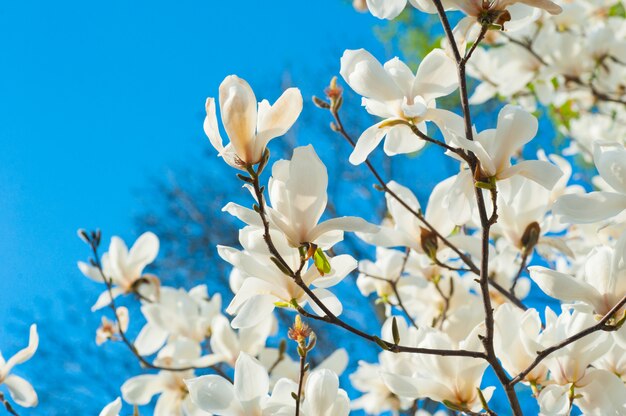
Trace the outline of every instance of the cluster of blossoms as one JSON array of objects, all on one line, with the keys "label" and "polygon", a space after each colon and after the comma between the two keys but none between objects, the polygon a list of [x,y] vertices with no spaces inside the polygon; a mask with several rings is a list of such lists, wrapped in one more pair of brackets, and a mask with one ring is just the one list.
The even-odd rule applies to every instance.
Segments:
[{"label": "cluster of blossoms", "polygon": [[592,0],[570,1],[561,0],[562,13],[555,15],[544,13],[533,13],[521,26],[513,20],[505,24],[506,32],[490,31],[482,45],[475,53],[475,58],[468,65],[468,74],[480,82],[470,98],[471,103],[480,104],[496,96],[504,100],[516,103],[533,112],[538,106],[549,110],[556,124],[572,141],[565,154],[581,154],[588,162],[593,158],[594,142],[602,140],[624,143],[626,136],[626,112],[624,104],[626,100],[626,12],[623,2],[618,0]]},{"label": "cluster of blossoms", "polygon": [[[353,216],[327,218],[329,172],[312,145],[294,148],[291,159],[270,162],[269,141],[286,133],[300,116],[303,101],[299,89],[288,88],[274,104],[258,100],[248,82],[231,74],[219,86],[219,98],[207,98],[204,131],[222,159],[235,169],[252,201],[249,207],[229,202],[222,210],[242,221],[238,247],[217,246],[219,256],[233,267],[229,278],[233,299],[224,309],[220,293],[210,295],[206,284],[187,290],[162,285],[158,277],[143,271],[158,256],[159,240],[153,233],[144,233],[129,250],[122,240],[114,236],[106,253],[100,256],[100,232],[78,232],[94,251],[91,261],[78,266],[86,276],[106,286],[93,310],[109,307],[112,313],[97,331],[96,342],[123,341],[148,372],[127,380],[120,388],[124,403],[146,406],[157,396],[154,415],[278,415],[341,416],[359,408],[369,414],[429,414],[419,407],[426,401],[458,413],[495,415],[491,399],[496,389],[506,393],[511,414],[522,415],[520,399],[535,401],[542,415],[568,415],[575,408],[587,415],[626,415],[626,154],[624,66],[626,52],[623,4],[610,1],[553,2],[548,0],[409,0],[410,7],[439,15],[447,37],[413,70],[397,58],[382,63],[366,50],[347,50],[341,59],[339,75],[362,99],[364,109],[379,120],[354,140],[347,132],[338,114],[344,97],[334,79],[324,100],[315,97],[314,102],[333,116],[333,129],[354,147],[348,162],[371,169],[386,200],[387,216],[377,225]],[[435,185],[424,207],[407,185],[382,178],[368,158],[384,140],[383,149],[388,156],[416,153],[427,144],[438,147],[457,164],[456,173]],[[541,152],[531,159],[523,159],[524,147],[538,134],[539,122],[530,111],[548,106],[566,115],[571,153],[587,155],[598,171],[593,193],[572,182],[574,168],[564,156]],[[359,396],[351,399],[338,383],[349,362],[348,352],[340,348],[315,366],[310,358],[318,337],[303,320],[337,326],[381,349],[376,363],[361,362],[348,378]],[[372,335],[344,320],[336,285],[352,273],[365,302],[385,305],[381,332]],[[18,404],[35,404],[29,391],[4,369],[29,357],[36,347],[36,331],[26,352],[0,366],[0,383],[6,383]],[[478,131],[472,123],[470,106],[496,96],[507,101],[488,130]],[[376,248],[373,261],[338,253],[346,232]],[[376,17],[393,19],[407,6],[407,0],[367,0],[366,5]],[[539,311],[526,305],[532,289],[561,302],[560,309]],[[460,92],[462,114],[438,107],[436,100]],[[115,303],[133,295],[140,304],[141,320],[130,319],[130,310]],[[275,317],[277,309],[295,316],[287,334]],[[120,397],[103,408],[101,415],[114,416],[121,412]],[[465,15],[453,29],[445,11],[459,10]],[[482,81],[469,97],[465,72]],[[134,321],[144,323],[133,341],[127,331]],[[260,176],[266,169],[272,171],[266,185]],[[289,338],[276,345],[272,337]],[[483,377],[489,367],[496,377]],[[292,359],[287,344],[297,351]]]}]

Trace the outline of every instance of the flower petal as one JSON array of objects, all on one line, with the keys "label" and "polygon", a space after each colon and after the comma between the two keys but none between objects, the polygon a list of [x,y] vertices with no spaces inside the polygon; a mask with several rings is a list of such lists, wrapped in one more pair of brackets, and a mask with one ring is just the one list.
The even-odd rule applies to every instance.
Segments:
[{"label": "flower petal", "polygon": [[595,305],[601,303],[601,296],[595,288],[582,280],[573,277],[541,266],[533,266],[528,268],[530,276],[535,283],[540,287],[542,291],[550,296],[565,302],[582,301],[590,305]]},{"label": "flower petal", "polygon": [[607,219],[615,216],[626,209],[626,196],[615,193],[599,191],[581,195],[572,194],[561,196],[555,203],[553,207],[553,212],[561,217],[562,221],[570,223],[592,223]]},{"label": "flower petal", "polygon": [[4,381],[4,383],[8,389],[13,400],[19,405],[25,407],[35,407],[38,403],[38,396],[30,383],[21,377],[14,375],[9,375]]},{"label": "flower petal", "polygon": [[388,128],[381,128],[381,123],[377,123],[364,131],[359,138],[349,158],[349,162],[354,165],[358,165],[366,161],[369,155],[380,143],[388,132]]}]

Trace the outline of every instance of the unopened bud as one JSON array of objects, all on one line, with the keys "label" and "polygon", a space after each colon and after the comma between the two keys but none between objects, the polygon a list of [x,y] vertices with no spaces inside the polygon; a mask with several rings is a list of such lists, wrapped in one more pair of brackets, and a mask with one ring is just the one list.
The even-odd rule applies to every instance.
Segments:
[{"label": "unopened bud", "polygon": [[530,250],[535,247],[539,239],[541,230],[540,226],[537,222],[533,222],[527,226],[521,238],[521,242],[523,246],[526,250]]},{"label": "unopened bud", "polygon": [[431,259],[435,258],[438,248],[437,235],[433,232],[425,228],[420,228],[421,235],[420,236],[420,245],[423,250]]},{"label": "unopened bud", "polygon": [[330,104],[327,102],[315,96],[313,96],[312,100],[317,107],[324,109],[328,109],[330,108]]}]

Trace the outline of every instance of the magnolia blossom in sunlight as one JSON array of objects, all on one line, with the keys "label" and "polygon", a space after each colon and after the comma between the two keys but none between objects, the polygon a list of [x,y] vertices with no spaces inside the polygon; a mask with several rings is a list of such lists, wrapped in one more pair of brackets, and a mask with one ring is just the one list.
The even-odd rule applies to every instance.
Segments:
[{"label": "magnolia blossom in sunlight", "polygon": [[275,319],[265,319],[256,325],[239,329],[237,333],[232,329],[229,321],[225,316],[219,315],[212,320],[212,332],[210,340],[210,346],[216,362],[225,362],[233,367],[241,352],[257,357],[264,348],[268,337],[275,331],[276,327]]},{"label": "magnolia blossom in sunlight", "polygon": [[141,330],[135,342],[135,347],[140,355],[150,355],[157,351],[168,339],[172,340],[180,338],[190,340],[197,343],[201,343],[209,336],[213,319],[219,315],[222,305],[220,294],[216,294],[210,299],[206,285],[199,285],[188,291],[166,287],[162,288],[159,302],[149,303],[144,304],[141,309],[147,321]]},{"label": "magnolia blossom in sunlight", "polygon": [[418,137],[409,126],[413,125],[425,134],[427,132],[426,121],[433,120],[443,124],[449,112],[436,109],[436,99],[451,94],[458,86],[458,82],[455,63],[440,49],[435,49],[425,56],[415,74],[409,67],[397,58],[392,59],[383,65],[364,49],[345,51],[341,59],[341,76],[354,91],[363,96],[362,103],[369,113],[384,120],[363,131],[349,160],[356,165],[364,162],[368,156],[386,136],[384,148],[386,154],[390,156],[418,151],[427,143]]},{"label": "magnolia blossom in sunlight", "polygon": [[584,266],[584,270],[580,277],[573,276],[540,266],[533,266],[529,268],[531,277],[545,293],[564,302],[581,302],[591,307],[596,314],[605,315],[626,295],[626,234],[625,232],[613,246],[602,246],[594,248],[587,257]]},{"label": "magnolia blossom in sunlight", "polygon": [[[519,107],[507,104],[499,113],[496,129],[489,129],[480,133],[474,132],[474,140],[469,140],[465,137],[463,119],[457,116],[454,122],[449,125],[444,134],[448,142],[463,149],[474,153],[479,162],[479,174],[473,174],[468,168],[462,168],[461,172],[455,176],[454,182],[445,198],[444,203],[447,207],[455,222],[467,222],[475,208],[474,194],[475,180],[482,182],[483,187],[493,187],[495,181],[502,181],[518,175],[528,178],[550,191],[556,185],[563,174],[557,166],[545,160],[524,160],[512,165],[511,160],[523,147],[535,137],[538,127],[537,119],[532,115]],[[450,156],[459,159],[458,155],[448,152]]]},{"label": "magnolia blossom in sunlight", "polygon": [[[402,202],[398,201],[394,196],[388,193],[385,194],[387,209],[391,217],[391,221],[386,221],[372,233],[358,233],[359,237],[370,244],[380,247],[391,247],[402,246],[411,248],[419,252],[425,252],[430,255],[430,249],[442,249],[446,247],[437,243],[437,237],[431,234],[423,221],[416,217],[415,212],[421,212],[421,207],[419,201],[411,190],[391,180],[386,186],[400,198]],[[445,237],[452,233],[456,225],[442,207],[444,199],[451,185],[451,181],[442,181],[431,193],[425,215],[426,221]]]},{"label": "magnolia blossom in sunlight", "polygon": [[283,135],[290,129],[297,119],[302,109],[302,97],[298,88],[288,88],[272,106],[266,99],[258,103],[255,95],[248,82],[234,75],[230,75],[224,79],[219,88],[219,101],[222,123],[230,141],[228,145],[224,146],[217,120],[215,98],[206,98],[206,117],[204,123],[204,130],[211,143],[228,164],[239,169],[244,169],[245,165],[253,165],[260,162],[268,142],[272,139]]},{"label": "magnolia blossom in sunlight", "polygon": [[575,194],[565,195],[558,199],[554,206],[555,213],[561,216],[563,222],[576,223],[592,223],[612,218],[626,210],[626,148],[618,143],[601,142],[594,145],[594,162],[602,179],[607,183],[612,191],[597,191],[585,194]]},{"label": "magnolia blossom in sunlight", "polygon": [[305,243],[312,243],[325,248],[329,248],[337,242],[342,240],[344,231],[357,231],[366,232],[376,228],[359,217],[341,217],[319,222],[327,206],[328,173],[326,167],[320,160],[312,145],[294,148],[292,160],[280,160],[273,165],[268,187],[271,206],[268,210],[270,219],[275,227],[284,233],[292,247],[299,247]]},{"label": "magnolia blossom in sunlight", "polygon": [[[494,315],[496,335],[494,341],[495,351],[501,359],[504,369],[513,377],[526,369],[534,360],[538,351],[543,349],[541,342],[540,334],[542,327],[542,323],[538,313],[535,309],[522,310],[510,304],[502,304],[496,311]],[[547,378],[548,370],[545,364],[541,363],[524,377],[524,382],[542,385]]]},{"label": "magnolia blossom in sunlight", "polygon": [[[157,236],[149,231],[140,236],[129,250],[123,240],[116,236],[112,237],[108,252],[103,255],[101,260],[104,277],[98,268],[85,262],[78,262],[78,267],[85,276],[99,283],[104,283],[106,278],[112,284],[111,293],[114,299],[122,294],[137,293],[144,297],[153,299],[158,296],[159,280],[155,275],[143,273],[144,268],[156,259],[159,249],[159,241]],[[112,298],[106,289],[100,296],[92,308],[92,312],[110,304]]]},{"label": "magnolia blossom in sunlight", "polygon": [[[350,412],[350,401],[345,391],[339,388],[339,381],[337,375],[328,369],[317,369],[312,371],[305,383],[303,395],[304,401],[301,407],[301,414],[309,416],[347,416]],[[266,405],[267,414],[283,416],[287,416],[295,414],[295,401],[291,393],[298,390],[298,385],[295,381],[286,379],[281,379],[276,384]]]},{"label": "magnolia blossom in sunlight", "polygon": [[[263,239],[263,229],[250,226],[240,231],[240,242],[244,248],[243,252],[230,247],[218,246],[218,253],[225,260],[244,273],[246,277],[226,310],[230,314],[236,315],[231,324],[235,328],[243,328],[257,325],[265,319],[269,319],[277,304],[287,305],[296,300],[301,307],[308,303],[316,313],[323,317],[324,312],[291,277],[287,275],[270,259],[271,255]],[[302,281],[308,286],[313,285],[312,291],[334,314],[340,314],[343,308],[338,298],[327,289],[342,281],[357,265],[356,260],[348,255],[339,255],[329,259],[330,272],[322,276],[317,267],[305,265],[301,272]],[[291,247],[284,236],[278,230],[272,230],[271,237],[275,247],[293,271],[300,267],[301,259],[299,250]]]},{"label": "magnolia blossom in sunlight", "polygon": [[[382,373],[383,378],[388,386],[396,395],[410,399],[427,398],[440,402],[446,402],[459,408],[477,412],[484,409],[478,394],[483,374],[487,367],[487,363],[483,360],[465,357],[452,357],[416,354],[411,357],[414,362],[415,373],[409,376],[392,373]],[[419,347],[448,349],[457,347],[476,351],[481,350],[477,327],[466,339],[457,345],[444,333],[432,328],[420,328],[420,338]],[[481,390],[486,402],[490,399],[495,387],[488,387]]]},{"label": "magnolia blossom in sunlight", "polygon": [[[292,160],[281,160],[272,165],[272,175],[268,185],[270,205],[267,210],[272,227],[282,232],[287,239],[291,247],[297,248],[310,243],[327,250],[343,239],[344,231],[372,232],[377,228],[361,218],[349,216],[329,219],[319,222],[326,209],[328,200],[327,190],[329,177],[326,167],[320,159],[312,145],[294,148]],[[230,202],[223,209],[251,226],[262,227],[261,220],[258,213]]]},{"label": "magnolia blossom in sunlight", "polygon": [[[497,125],[495,129],[489,129],[477,134],[473,141],[467,139],[459,128],[462,124],[458,119],[448,132],[451,142],[466,150],[474,153],[480,162],[481,176],[486,180],[492,178],[496,180],[503,180],[516,175],[521,175],[538,183],[547,189],[552,189],[562,175],[561,170],[556,166],[548,162],[539,160],[525,160],[512,165],[511,160],[520,150],[536,136],[538,128],[538,121],[534,116],[519,107],[507,104],[498,114]],[[466,176],[471,174],[467,171],[463,171]]]},{"label": "magnolia blossom in sunlight", "polygon": [[34,389],[30,383],[21,377],[11,373],[14,367],[27,361],[32,358],[38,348],[39,338],[36,325],[30,325],[30,330],[28,346],[20,350],[6,361],[0,353],[0,385],[6,386],[13,401],[19,405],[25,407],[35,407],[38,403],[38,397]]},{"label": "magnolia blossom in sunlight", "polygon": [[[186,380],[194,377],[194,370],[174,371],[162,370],[155,374],[143,374],[128,379],[121,387],[122,395],[125,402],[135,405],[145,405],[151,402],[152,398],[158,394],[153,416],[210,416],[210,414],[202,411],[190,400],[190,396],[185,383]],[[191,365],[205,365],[197,361],[202,351],[198,345],[191,342],[178,340],[167,346],[160,351],[155,361],[156,365],[170,368],[185,367]]]},{"label": "magnolia blossom in sunlight", "polygon": [[[568,414],[572,404],[578,407],[584,414],[595,415],[617,415],[626,413],[626,387],[619,377],[608,371],[592,368],[590,364],[604,355],[612,345],[608,341],[608,334],[596,332],[572,343],[548,356],[544,363],[550,372],[549,382],[540,392],[538,400],[542,413],[547,416],[556,416]],[[546,323],[542,341],[545,346],[553,345],[578,332],[594,325],[595,321],[591,315],[576,311],[569,311],[565,308],[559,317],[549,309],[546,309]]]},{"label": "magnolia blossom in sunlight", "polygon": [[267,399],[269,388],[269,379],[266,370],[257,360],[245,353],[241,353],[235,364],[234,380],[232,383],[218,375],[208,375],[189,379],[185,381],[191,400],[198,408],[215,415],[220,416],[259,416],[263,414],[263,407]]},{"label": "magnolia blossom in sunlight", "polygon": [[100,345],[109,340],[114,339],[122,332],[126,332],[129,322],[129,318],[128,309],[125,307],[120,307],[116,309],[116,319],[112,321],[104,316],[102,318],[101,325],[96,332],[96,344]]}]

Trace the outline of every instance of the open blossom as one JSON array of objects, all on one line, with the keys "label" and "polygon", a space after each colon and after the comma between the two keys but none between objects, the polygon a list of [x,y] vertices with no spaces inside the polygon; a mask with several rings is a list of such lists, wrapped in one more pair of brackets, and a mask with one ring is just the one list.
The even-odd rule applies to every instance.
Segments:
[{"label": "open blossom", "polygon": [[[123,399],[128,403],[135,405],[147,405],[155,395],[159,395],[154,411],[153,416],[211,416],[197,407],[191,400],[185,381],[194,377],[194,370],[176,371],[162,370],[155,374],[143,374],[131,378],[124,383],[121,388]],[[196,365],[201,367],[205,364],[197,362],[201,352],[200,347],[193,342],[177,340],[160,351],[155,361],[155,365],[171,368],[184,367]]]},{"label": "open blossom", "polygon": [[102,318],[101,325],[96,332],[96,344],[101,345],[108,340],[113,339],[121,333],[119,332],[126,332],[129,322],[129,318],[128,309],[125,307],[120,307],[116,309],[117,318],[119,318],[119,322],[116,320],[112,321],[104,316]]},{"label": "open blossom", "polygon": [[149,355],[157,351],[169,339],[185,338],[200,344],[209,336],[212,322],[215,317],[219,315],[222,303],[220,293],[209,298],[206,285],[199,285],[188,291],[166,287],[162,288],[159,302],[143,304],[142,311],[147,321],[135,341],[135,347],[140,355]]},{"label": "open blossom", "polygon": [[[475,358],[431,355],[414,355],[412,358],[415,364],[416,371],[412,376],[408,376],[391,373],[382,374],[383,378],[388,386],[396,395],[410,399],[421,398],[428,398],[440,402],[444,402],[475,412],[481,411],[483,407],[477,391],[480,387],[483,374],[488,365],[484,360]],[[419,347],[442,349],[454,349],[459,348],[477,351],[481,349],[478,333],[480,327],[476,327],[466,339],[457,344],[444,333],[432,328],[422,327],[420,331]],[[487,387],[481,391],[487,402],[493,393],[495,387]]]},{"label": "open blossom", "polygon": [[218,416],[261,416],[263,412],[263,407],[267,399],[269,388],[269,378],[266,370],[257,360],[245,353],[241,353],[235,364],[234,382],[232,383],[218,375],[208,375],[190,379],[185,381],[191,400],[199,408],[205,411]]},{"label": "open blossom", "polygon": [[[542,324],[537,310],[531,308],[525,311],[507,303],[498,307],[494,315],[495,326],[494,345],[497,356],[501,359],[504,369],[513,377],[526,369],[535,359],[538,351],[542,350],[540,335]],[[523,381],[540,385],[547,379],[548,368],[541,362],[529,374],[524,377]]]},{"label": "open blossom", "polygon": [[548,162],[540,160],[525,160],[512,165],[510,159],[535,137],[538,129],[538,121],[534,116],[519,107],[507,104],[499,113],[496,129],[488,129],[476,135],[473,141],[466,139],[462,130],[456,130],[461,125],[458,119],[449,132],[451,136],[451,141],[466,150],[474,153],[480,162],[481,174],[485,180],[492,178],[501,181],[518,174],[538,183],[547,189],[552,189],[562,175],[561,169]]},{"label": "open blossom", "polygon": [[[349,216],[334,218],[319,222],[327,206],[328,171],[312,146],[295,147],[292,160],[279,160],[272,167],[272,176],[268,184],[270,206],[266,208],[272,228],[280,230],[288,240],[290,246],[296,248],[310,243],[326,250],[343,239],[344,231],[357,231],[372,232],[377,228],[361,218]],[[223,209],[244,222],[255,227],[262,227],[261,219],[256,212],[233,203],[229,203]]]},{"label": "open blossom", "polygon": [[38,396],[30,383],[24,379],[11,373],[12,369],[17,365],[28,361],[35,353],[38,347],[39,339],[36,325],[32,324],[30,330],[28,346],[19,351],[6,361],[0,353],[0,385],[6,386],[12,399],[19,405],[25,407],[35,407],[38,403]]},{"label": "open blossom", "polygon": [[[538,399],[542,414],[548,416],[557,416],[569,414],[568,410],[572,404],[578,407],[584,414],[595,415],[622,415],[626,410],[626,387],[618,376],[608,371],[593,368],[589,365],[604,355],[611,347],[607,333],[597,332],[578,340],[552,353],[544,360],[544,364],[550,371],[549,382],[540,392]],[[551,346],[589,327],[593,326],[596,322],[590,314],[564,309],[559,317],[548,308],[546,314],[546,323],[542,343],[546,346]]]},{"label": "open blossom", "polygon": [[[416,370],[416,363],[411,359],[412,355],[407,353],[393,353],[389,351],[382,351],[378,356],[379,361],[376,365],[360,361],[357,371],[350,375],[350,379],[355,389],[364,394],[352,402],[353,408],[362,409],[369,413],[376,414],[386,411],[390,411],[396,416],[399,411],[408,409],[413,404],[413,399],[409,397],[404,397],[396,393],[383,376],[387,374],[394,374],[400,377],[410,377]],[[417,345],[420,335],[414,327],[409,327],[404,319],[398,319],[396,316],[395,321],[398,335],[403,345]],[[381,330],[382,339],[393,339],[393,329],[394,317],[389,317],[385,321]]]},{"label": "open blossom", "polygon": [[[262,320],[270,318],[277,302],[288,304],[295,300],[302,306],[308,303],[316,313],[323,317],[324,312],[315,304],[291,276],[287,275],[270,259],[271,255],[263,238],[263,229],[250,226],[240,231],[240,242],[244,248],[243,252],[230,247],[218,246],[218,253],[223,259],[242,271],[246,276],[232,301],[226,310],[229,314],[237,314],[231,324],[235,328],[243,328],[259,324]],[[349,255],[339,255],[328,259],[331,271],[322,276],[316,267],[305,265],[301,272],[302,281],[309,286],[316,286],[311,290],[333,313],[340,314],[343,308],[338,298],[328,289],[338,283],[357,267],[357,261]],[[292,270],[298,270],[301,261],[299,250],[290,246],[283,234],[276,230],[271,230],[270,234],[275,247]]]},{"label": "open blossom", "polygon": [[242,351],[252,356],[257,356],[263,349],[267,339],[275,329],[276,322],[274,318],[262,320],[259,324],[249,327],[239,329],[237,333],[232,329],[229,321],[225,316],[219,315],[213,319],[212,326],[212,332],[210,342],[211,350],[217,361],[221,362],[225,362],[233,366]]},{"label": "open blossom", "polygon": [[[364,232],[358,233],[359,237],[368,243],[380,247],[391,247],[402,246],[411,248],[421,253],[427,252],[428,247],[443,249],[445,245],[433,243],[438,239],[429,233],[423,222],[411,211],[421,212],[421,206],[416,196],[410,189],[394,181],[390,181],[386,186],[401,199],[402,203],[388,193],[385,194],[387,209],[391,217],[391,221],[386,221],[373,232],[366,233]],[[452,182],[448,181],[442,181],[433,190],[430,196],[424,217],[439,233],[445,237],[452,233],[456,225],[447,214],[446,210],[442,209],[444,199]],[[430,239],[434,245],[430,245],[425,239]]]},{"label": "open blossom", "polygon": [[302,109],[302,97],[298,88],[288,88],[272,106],[266,99],[257,104],[256,97],[249,84],[244,80],[234,75],[230,75],[224,79],[219,88],[219,103],[222,122],[230,141],[229,145],[224,146],[219,130],[216,112],[215,98],[208,98],[206,102],[206,111],[207,115],[204,124],[204,130],[212,144],[228,164],[242,170],[246,164],[253,165],[259,162],[268,143],[271,139],[284,135],[295,122]]},{"label": "open blossom", "polygon": [[364,162],[368,156],[386,136],[384,149],[387,156],[414,152],[425,146],[425,141],[414,134],[409,124],[414,124],[421,132],[426,133],[426,121],[430,120],[443,122],[449,112],[436,109],[436,99],[448,95],[456,89],[458,85],[455,63],[440,49],[435,49],[424,57],[415,75],[406,64],[395,58],[382,65],[367,50],[346,50],[341,59],[341,75],[354,91],[363,96],[362,103],[370,114],[384,119],[365,130],[360,137],[349,159],[351,163],[356,165]]},{"label": "open blossom", "polygon": [[[340,389],[337,375],[328,369],[317,369],[312,371],[305,382],[302,397],[305,400],[301,403],[300,414],[308,416],[347,416],[350,411],[350,401],[345,391]],[[266,402],[264,415],[290,416],[295,414],[295,401],[291,393],[298,391],[298,383],[292,380],[283,378],[279,380],[273,388],[271,397]]]},{"label": "open blossom", "polygon": [[614,247],[606,245],[597,247],[587,256],[584,266],[584,271],[580,277],[576,277],[540,266],[529,267],[531,277],[546,294],[565,302],[581,302],[592,307],[596,314],[604,315],[626,295],[626,233],[623,233]]},{"label": "open blossom", "polygon": [[601,142],[594,145],[594,161],[600,175],[613,191],[597,191],[586,194],[575,194],[565,195],[558,199],[554,206],[555,213],[561,216],[562,220],[569,223],[591,223],[612,218],[626,210],[626,149],[622,144],[616,143]]},{"label": "open blossom", "polygon": [[[156,276],[143,273],[144,268],[155,260],[159,250],[159,241],[157,236],[149,231],[140,236],[129,251],[123,240],[116,236],[112,237],[108,252],[103,254],[101,262],[104,275],[112,284],[111,292],[114,299],[119,295],[137,292],[146,297],[156,298],[158,291],[159,281]],[[95,266],[82,262],[78,262],[78,267],[84,275],[99,283],[104,283],[102,274]],[[100,296],[92,308],[92,312],[110,304],[112,298],[106,289]]]},{"label": "open blossom", "polygon": [[324,248],[328,248],[337,242],[343,240],[343,231],[368,231],[376,228],[359,217],[341,217],[319,222],[327,206],[328,173],[326,168],[311,145],[295,148],[291,160],[280,160],[273,165],[268,187],[271,206],[268,210],[269,216],[274,226],[283,232],[292,247],[299,247],[305,243],[313,243]]}]

